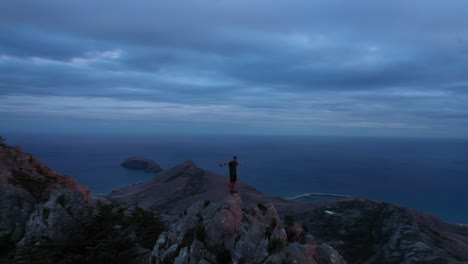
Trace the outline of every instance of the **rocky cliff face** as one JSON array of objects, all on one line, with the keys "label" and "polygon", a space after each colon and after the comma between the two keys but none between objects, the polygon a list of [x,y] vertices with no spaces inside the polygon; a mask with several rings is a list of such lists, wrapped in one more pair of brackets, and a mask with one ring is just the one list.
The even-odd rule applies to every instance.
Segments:
[{"label": "rocky cliff face", "polygon": [[78,185],[72,177],[58,174],[30,154],[22,152],[20,148],[0,144],[0,238],[7,238],[13,242],[17,242],[22,245],[43,240],[49,240],[66,239],[68,226],[73,225],[76,219],[82,215],[84,207],[89,197],[89,189],[83,186]]},{"label": "rocky cliff face", "polygon": [[[260,204],[249,208],[243,208],[241,196],[236,195],[225,198],[222,202],[212,203],[208,201],[199,201],[187,209],[183,217],[173,226],[171,230],[162,234],[157,241],[150,258],[150,263],[231,263],[307,263],[311,264],[318,263],[330,263],[337,264],[346,263],[339,253],[329,246],[324,244],[318,244],[312,237],[305,234],[302,230],[296,229],[299,233],[297,237],[293,234],[289,236],[281,219],[272,205],[265,206]],[[301,240],[294,239],[303,236]]]},{"label": "rocky cliff face", "polygon": [[90,192],[87,187],[77,184],[76,180],[72,177],[67,175],[62,175],[56,172],[28,153],[22,152],[20,147],[10,147],[5,144],[0,144],[0,184],[2,185],[13,186],[27,191],[38,200],[46,199],[52,190],[63,188],[80,192],[86,202],[89,198]]},{"label": "rocky cliff face", "polygon": [[120,204],[101,203],[94,200],[87,202],[91,198],[88,188],[78,185],[72,177],[58,174],[28,153],[24,153],[18,147],[12,148],[0,141],[0,263],[41,263],[45,264],[62,263],[143,263],[147,261],[149,253],[159,235],[165,228],[165,224],[151,213],[139,208],[128,209]]},{"label": "rocky cliff face", "polygon": [[321,241],[325,241],[340,252],[349,263],[378,263],[382,264],[399,263],[449,263],[453,264],[468,263],[468,228],[455,225],[451,225],[443,222],[437,218],[414,210],[393,205],[388,203],[361,199],[335,202],[308,212],[297,214],[296,218],[316,237]]}]

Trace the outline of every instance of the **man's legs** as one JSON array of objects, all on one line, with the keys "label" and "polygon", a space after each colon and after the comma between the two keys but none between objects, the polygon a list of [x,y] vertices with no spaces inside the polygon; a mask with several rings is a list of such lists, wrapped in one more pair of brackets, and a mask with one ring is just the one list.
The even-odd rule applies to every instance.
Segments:
[{"label": "man's legs", "polygon": [[234,192],[234,188],[236,183],[235,181],[231,181],[230,184],[230,192],[233,193]]},{"label": "man's legs", "polygon": [[234,189],[236,183],[237,177],[237,175],[231,172],[230,175],[230,192],[233,193],[235,192]]}]

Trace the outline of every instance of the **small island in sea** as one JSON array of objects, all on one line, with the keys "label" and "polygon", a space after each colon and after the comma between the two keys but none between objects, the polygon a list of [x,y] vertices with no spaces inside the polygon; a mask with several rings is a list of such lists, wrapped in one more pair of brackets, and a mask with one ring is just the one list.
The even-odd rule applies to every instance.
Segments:
[{"label": "small island in sea", "polygon": [[151,172],[158,173],[164,170],[154,161],[150,159],[141,157],[130,157],[121,163],[122,167],[133,170],[142,170],[146,172]]}]

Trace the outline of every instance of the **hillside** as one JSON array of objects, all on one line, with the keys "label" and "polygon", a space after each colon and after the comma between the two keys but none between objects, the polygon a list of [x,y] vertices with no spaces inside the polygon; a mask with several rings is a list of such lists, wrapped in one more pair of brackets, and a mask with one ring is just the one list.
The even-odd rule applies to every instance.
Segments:
[{"label": "hillside", "polygon": [[30,154],[22,152],[19,147],[11,147],[0,141],[0,260],[4,263],[111,263],[176,263],[362,263],[366,264],[423,263],[440,263],[457,264],[468,263],[468,228],[443,222],[436,217],[411,209],[384,202],[365,199],[349,198],[327,201],[304,202],[267,195],[244,183],[239,183],[237,194],[231,195],[228,190],[228,178],[202,169],[192,162],[187,161],[163,172],[150,181],[119,189],[105,196],[92,196],[87,188],[78,184],[72,177],[58,174]]},{"label": "hillside", "polygon": [[[434,216],[409,208],[399,206],[384,202],[360,198],[346,198],[323,201],[304,202],[267,195],[244,183],[240,182],[237,195],[243,201],[242,206],[246,211],[259,205],[273,205],[283,222],[294,220],[298,225],[303,227],[318,241],[332,246],[350,263],[451,263],[455,264],[468,263],[468,227],[446,223]],[[155,212],[170,220],[179,219],[192,204],[202,201],[221,202],[230,198],[227,178],[199,168],[192,161],[187,161],[162,173],[150,181],[113,191],[107,197],[111,200],[133,206],[137,205]]]}]

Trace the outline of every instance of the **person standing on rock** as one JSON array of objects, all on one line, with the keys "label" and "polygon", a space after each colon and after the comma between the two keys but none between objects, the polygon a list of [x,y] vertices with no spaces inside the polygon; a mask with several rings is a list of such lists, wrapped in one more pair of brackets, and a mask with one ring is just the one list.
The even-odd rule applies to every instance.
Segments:
[{"label": "person standing on rock", "polygon": [[243,166],[243,163],[239,163],[237,160],[237,156],[233,156],[233,160],[232,161],[219,164],[220,167],[225,166],[229,166],[230,184],[230,193],[232,194],[236,192],[234,189],[237,179],[237,166]]}]

